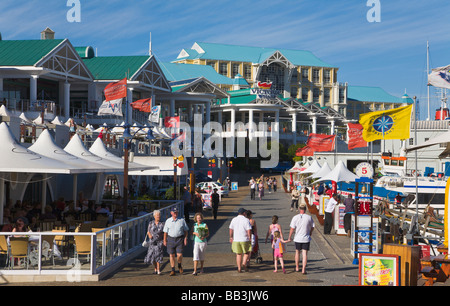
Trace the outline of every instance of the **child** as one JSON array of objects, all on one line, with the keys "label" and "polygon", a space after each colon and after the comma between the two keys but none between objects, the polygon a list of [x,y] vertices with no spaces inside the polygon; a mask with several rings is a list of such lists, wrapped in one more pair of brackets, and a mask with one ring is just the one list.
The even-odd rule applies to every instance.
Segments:
[{"label": "child", "polygon": [[284,243],[288,242],[281,238],[280,232],[275,230],[274,234],[274,238],[272,243],[272,247],[274,250],[274,263],[275,269],[274,271],[276,274],[277,270],[277,259],[279,259],[283,272],[284,273],[286,273],[284,266],[283,255],[284,251],[285,253],[285,248]]}]

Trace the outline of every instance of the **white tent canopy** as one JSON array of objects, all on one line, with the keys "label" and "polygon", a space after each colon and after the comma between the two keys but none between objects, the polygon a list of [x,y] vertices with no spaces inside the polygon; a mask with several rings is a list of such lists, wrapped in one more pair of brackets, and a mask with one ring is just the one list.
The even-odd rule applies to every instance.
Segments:
[{"label": "white tent canopy", "polygon": [[32,123],[32,119],[31,121],[30,119],[26,117],[26,115],[22,112],[20,116],[19,117],[20,119],[27,123]]},{"label": "white tent canopy", "polygon": [[59,125],[64,125],[64,123],[60,120],[58,116],[56,116],[51,122],[52,124]]},{"label": "white tent canopy", "polygon": [[8,110],[5,106],[6,105],[1,105],[0,108],[0,116],[6,116],[10,117],[13,116],[13,113]]},{"label": "white tent canopy", "polygon": [[300,174],[313,173],[313,174],[319,171],[321,168],[320,164],[316,161],[318,160],[314,160],[310,166],[306,169],[302,171],[300,171]]},{"label": "white tent canopy", "polygon": [[448,131],[436,137],[424,142],[419,145],[412,146],[408,148],[406,148],[406,152],[410,152],[416,150],[428,147],[435,145],[443,144],[447,144],[447,146],[445,150],[439,155],[439,158],[444,158],[450,155],[450,131]]},{"label": "white tent canopy", "polygon": [[0,172],[27,173],[41,173],[64,174],[69,174],[82,173],[83,171],[74,166],[67,164],[67,163],[44,156],[25,148],[18,143],[12,134],[7,124],[3,122],[4,123],[0,123]]},{"label": "white tent canopy", "polygon": [[[174,161],[172,156],[135,156],[134,160],[140,164],[153,167],[153,169],[141,171],[129,171],[129,175],[167,176],[174,176]],[[186,161],[184,161],[184,167],[182,168],[178,167],[177,172],[177,176],[184,175],[188,175],[188,169]]]},{"label": "white tent canopy", "polygon": [[318,180],[316,181],[326,181],[345,182],[353,182],[359,177],[347,169],[343,162],[344,161],[339,161],[337,165],[329,174],[324,176]]},{"label": "white tent canopy", "polygon": [[327,162],[325,162],[320,170],[315,173],[309,177],[312,178],[319,178],[323,177],[332,172],[332,170],[330,166],[329,166]]},{"label": "white tent canopy", "polygon": [[306,166],[301,163],[300,161],[297,161],[293,167],[287,171],[285,172],[290,173],[299,173],[303,170],[306,169]]},{"label": "white tent canopy", "polygon": [[36,141],[33,145],[29,147],[29,150],[42,155],[65,163],[76,167],[81,170],[82,169],[87,173],[104,172],[110,169],[109,167],[87,161],[68,153],[61,148],[57,146],[54,140],[49,131],[46,129],[42,131],[42,132]]}]

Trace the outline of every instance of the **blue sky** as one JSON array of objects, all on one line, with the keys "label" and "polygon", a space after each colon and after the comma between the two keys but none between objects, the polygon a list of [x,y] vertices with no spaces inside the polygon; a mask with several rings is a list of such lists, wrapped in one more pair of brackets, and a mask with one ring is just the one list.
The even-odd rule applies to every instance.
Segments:
[{"label": "blue sky", "polygon": [[[426,42],[430,43],[431,68],[450,64],[450,0],[381,0],[381,23],[371,23],[367,21],[367,0],[280,0],[276,1],[258,0],[217,0],[211,1],[187,0],[81,0],[81,22],[68,22],[66,16],[69,9],[66,0],[1,0],[0,5],[0,29],[3,39],[39,39],[40,32],[47,26],[54,30],[57,38],[68,38],[76,46],[94,46],[100,56],[119,55],[142,55],[148,52],[149,35],[151,31],[153,51],[160,60],[167,61],[175,59],[181,49],[190,47],[197,41],[266,47],[308,50],[323,60],[339,68],[338,81],[356,85],[380,86],[393,95],[400,96],[406,91],[410,95],[419,97],[422,119],[426,118]],[[432,89],[432,112],[439,104]]]}]

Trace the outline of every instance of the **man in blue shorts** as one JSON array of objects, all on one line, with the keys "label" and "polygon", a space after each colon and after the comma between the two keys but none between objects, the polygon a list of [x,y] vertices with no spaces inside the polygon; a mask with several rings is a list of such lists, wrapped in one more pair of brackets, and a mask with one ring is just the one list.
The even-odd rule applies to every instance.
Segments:
[{"label": "man in blue shorts", "polygon": [[164,234],[163,242],[167,249],[167,251],[170,257],[170,262],[172,270],[170,276],[175,276],[175,259],[177,259],[179,271],[181,275],[183,273],[182,262],[182,257],[183,249],[187,244],[187,239],[189,228],[186,223],[185,219],[178,217],[178,211],[177,207],[171,208],[171,215],[172,217],[166,220],[163,230]]},{"label": "man in blue shorts", "polygon": [[302,273],[306,275],[307,253],[310,247],[311,236],[315,225],[313,220],[311,216],[306,214],[306,206],[303,202],[299,207],[299,214],[293,217],[290,224],[290,230],[289,235],[288,242],[292,241],[291,238],[293,233],[295,232],[294,239],[296,250],[295,256],[296,272],[299,272],[299,264],[300,252],[302,252]]}]

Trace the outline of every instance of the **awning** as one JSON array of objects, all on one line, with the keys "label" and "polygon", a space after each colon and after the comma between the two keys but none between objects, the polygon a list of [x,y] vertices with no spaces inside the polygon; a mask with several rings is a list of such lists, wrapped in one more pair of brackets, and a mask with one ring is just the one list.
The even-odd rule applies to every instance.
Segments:
[{"label": "awning", "polygon": [[[154,167],[157,166],[157,168],[155,169],[140,171],[129,171],[129,175],[134,175],[157,176],[174,176],[174,160],[172,156],[135,156],[134,161],[141,164]],[[177,176],[189,174],[186,160],[183,160],[184,166],[183,168],[178,167],[177,172]]]}]

